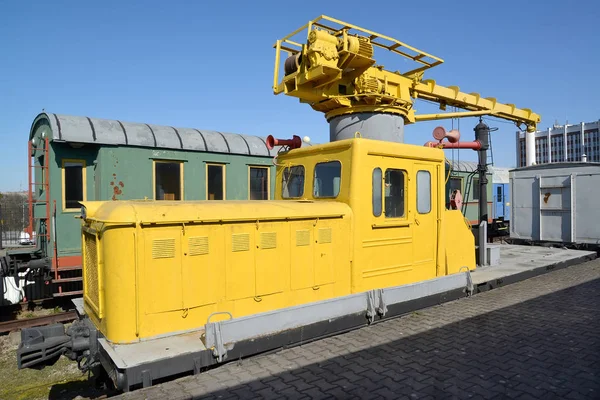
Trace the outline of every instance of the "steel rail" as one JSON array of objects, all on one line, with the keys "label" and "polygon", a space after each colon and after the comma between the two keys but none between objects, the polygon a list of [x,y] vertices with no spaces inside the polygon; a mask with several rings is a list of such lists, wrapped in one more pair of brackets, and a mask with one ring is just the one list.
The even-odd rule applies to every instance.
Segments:
[{"label": "steel rail", "polygon": [[77,319],[77,311],[69,311],[56,314],[48,315],[37,317],[20,319],[0,322],[0,333],[4,333],[20,329],[47,325],[60,322],[68,322]]}]

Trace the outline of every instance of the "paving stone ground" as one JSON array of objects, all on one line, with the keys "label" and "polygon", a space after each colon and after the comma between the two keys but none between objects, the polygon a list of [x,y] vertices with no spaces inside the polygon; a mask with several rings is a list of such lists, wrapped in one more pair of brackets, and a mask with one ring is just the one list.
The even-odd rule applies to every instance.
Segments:
[{"label": "paving stone ground", "polygon": [[406,316],[300,346],[227,364],[213,370],[121,395],[121,399],[189,399],[218,398],[367,399],[375,398],[440,399],[448,398],[465,399],[489,398],[496,399],[600,399],[600,259],[480,294],[423,310]]}]

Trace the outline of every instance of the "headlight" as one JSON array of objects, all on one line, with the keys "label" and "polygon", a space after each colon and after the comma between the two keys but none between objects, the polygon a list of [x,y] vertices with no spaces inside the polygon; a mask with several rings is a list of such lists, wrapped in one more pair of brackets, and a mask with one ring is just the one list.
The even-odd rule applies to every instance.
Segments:
[{"label": "headlight", "polygon": [[84,220],[88,219],[87,218],[86,208],[83,205],[81,208],[81,218]]}]

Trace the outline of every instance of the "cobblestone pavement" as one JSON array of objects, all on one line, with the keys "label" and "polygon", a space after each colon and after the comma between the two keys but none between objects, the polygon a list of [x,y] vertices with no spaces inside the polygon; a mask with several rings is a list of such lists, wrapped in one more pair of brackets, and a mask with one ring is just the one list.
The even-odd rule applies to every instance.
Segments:
[{"label": "cobblestone pavement", "polygon": [[196,376],[190,376],[121,395],[122,399],[277,398],[331,398],[335,399],[376,398],[440,399],[445,398],[600,399],[600,259],[557,271],[508,286],[420,311],[407,316],[300,346],[227,364]]}]

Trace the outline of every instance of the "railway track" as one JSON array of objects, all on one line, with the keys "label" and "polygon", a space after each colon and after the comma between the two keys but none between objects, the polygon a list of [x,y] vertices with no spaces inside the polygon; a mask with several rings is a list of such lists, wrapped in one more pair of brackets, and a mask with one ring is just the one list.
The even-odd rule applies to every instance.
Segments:
[{"label": "railway track", "polygon": [[60,322],[69,322],[76,319],[77,315],[76,311],[69,311],[65,312],[37,317],[18,319],[8,321],[0,322],[0,333],[4,333],[18,330],[23,328],[27,328],[47,325]]}]

